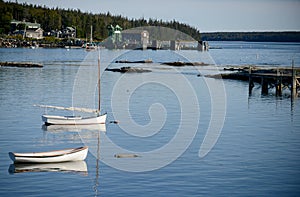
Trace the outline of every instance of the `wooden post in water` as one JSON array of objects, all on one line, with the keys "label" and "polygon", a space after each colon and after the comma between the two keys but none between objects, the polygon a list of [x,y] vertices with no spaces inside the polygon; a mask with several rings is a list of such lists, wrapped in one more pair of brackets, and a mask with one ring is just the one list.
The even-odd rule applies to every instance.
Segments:
[{"label": "wooden post in water", "polygon": [[279,68],[277,68],[277,74],[275,87],[276,89],[276,96],[280,96],[281,98],[282,94],[282,78],[281,74],[279,70]]},{"label": "wooden post in water", "polygon": [[249,71],[248,69],[249,75],[249,95],[253,94],[252,93],[252,90],[254,86],[254,85],[252,77],[252,69],[250,65],[249,67]]},{"label": "wooden post in water", "polygon": [[292,101],[296,96],[297,98],[297,82],[296,73],[294,67],[294,60],[292,60],[292,79],[291,84],[292,82],[291,87],[291,97]]},{"label": "wooden post in water", "polygon": [[263,95],[267,95],[268,93],[268,82],[267,78],[261,77],[261,82],[262,90],[261,94]]}]

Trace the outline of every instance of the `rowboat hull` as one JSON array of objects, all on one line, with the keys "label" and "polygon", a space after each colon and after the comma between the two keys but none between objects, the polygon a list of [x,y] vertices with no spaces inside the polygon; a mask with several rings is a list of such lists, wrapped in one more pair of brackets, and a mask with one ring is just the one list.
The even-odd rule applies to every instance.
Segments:
[{"label": "rowboat hull", "polygon": [[9,155],[13,162],[16,163],[56,163],[60,162],[77,161],[81,161],[85,160],[86,157],[88,152],[88,147],[86,147],[88,146],[70,149],[59,150],[47,152],[24,153],[16,153],[10,152]]},{"label": "rowboat hull", "polygon": [[10,174],[18,173],[37,172],[64,172],[79,173],[83,175],[87,175],[88,174],[87,165],[85,161],[69,161],[71,162],[51,163],[20,163],[12,164],[10,165],[8,170]]},{"label": "rowboat hull", "polygon": [[100,124],[82,125],[48,125],[44,124],[42,127],[43,130],[49,132],[80,132],[84,130],[93,131],[97,131],[106,132],[106,124]]},{"label": "rowboat hull", "polygon": [[95,117],[88,117],[84,118],[80,116],[64,116],[46,115],[42,115],[42,121],[47,125],[81,125],[100,124],[105,124],[106,120],[107,114],[103,114]]}]

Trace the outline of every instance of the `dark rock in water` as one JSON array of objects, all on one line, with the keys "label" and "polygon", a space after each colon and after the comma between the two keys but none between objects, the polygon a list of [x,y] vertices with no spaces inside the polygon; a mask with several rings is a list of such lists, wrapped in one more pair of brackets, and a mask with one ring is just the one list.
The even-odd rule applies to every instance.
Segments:
[{"label": "dark rock in water", "polygon": [[151,70],[148,70],[140,68],[124,67],[120,67],[122,68],[106,68],[105,71],[118,72],[125,73],[125,72],[140,73],[147,72],[151,72]]},{"label": "dark rock in water", "polygon": [[39,63],[25,62],[0,62],[0,66],[7,67],[22,67],[31,68],[36,67],[40,68],[44,66],[43,65]]},{"label": "dark rock in water", "polygon": [[176,62],[166,62],[162,63],[163,65],[176,66],[180,67],[181,66],[205,66],[210,65],[202,62],[184,62],[178,61]]},{"label": "dark rock in water", "polygon": [[117,124],[119,124],[119,121],[117,120],[112,120],[114,121],[110,121],[110,123]]},{"label": "dark rock in water", "polygon": [[115,63],[153,63],[153,61],[149,59],[148,60],[134,61],[120,60],[115,61]]},{"label": "dark rock in water", "polygon": [[131,158],[140,157],[136,154],[115,154],[114,157],[119,158]]},{"label": "dark rock in water", "polygon": [[164,64],[162,65],[176,66],[184,66],[187,64],[183,62],[165,62],[161,64]]},{"label": "dark rock in water", "polygon": [[231,67],[229,68],[224,68],[225,71],[244,71],[244,69],[242,68],[237,68]]}]

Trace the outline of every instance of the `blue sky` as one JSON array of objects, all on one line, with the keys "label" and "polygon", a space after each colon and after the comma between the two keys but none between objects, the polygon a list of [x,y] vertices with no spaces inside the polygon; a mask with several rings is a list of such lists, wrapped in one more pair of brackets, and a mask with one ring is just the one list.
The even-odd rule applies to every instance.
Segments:
[{"label": "blue sky", "polygon": [[48,7],[72,8],[94,13],[105,13],[109,11],[112,14],[125,16],[129,18],[147,18],[161,19],[165,21],[176,20],[190,25],[197,28],[202,32],[227,31],[286,31],[293,30],[300,31],[300,0],[146,0],[61,0],[18,0],[19,4],[25,2],[32,4],[46,5]]}]

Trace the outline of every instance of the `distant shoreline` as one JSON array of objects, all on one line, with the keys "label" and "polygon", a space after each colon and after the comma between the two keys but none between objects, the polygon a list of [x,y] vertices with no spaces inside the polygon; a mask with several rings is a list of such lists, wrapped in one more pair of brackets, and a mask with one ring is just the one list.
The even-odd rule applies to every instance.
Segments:
[{"label": "distant shoreline", "polygon": [[[285,31],[281,32],[213,32],[201,33],[202,41],[233,41],[256,42],[291,42],[300,43],[300,31]],[[63,39],[52,42],[48,40],[44,39],[37,40],[35,39],[30,39],[26,38],[24,39],[16,37],[14,38],[7,35],[0,37],[0,48],[30,47],[34,47],[34,44],[38,44],[39,47],[50,48],[81,48],[81,46],[77,46],[73,45],[71,46]]]},{"label": "distant shoreline", "polygon": [[267,32],[213,32],[201,33],[201,37],[203,41],[238,41],[257,42],[300,42],[300,31],[293,31],[269,32],[265,31]]}]

